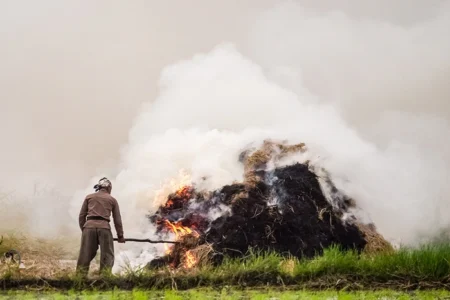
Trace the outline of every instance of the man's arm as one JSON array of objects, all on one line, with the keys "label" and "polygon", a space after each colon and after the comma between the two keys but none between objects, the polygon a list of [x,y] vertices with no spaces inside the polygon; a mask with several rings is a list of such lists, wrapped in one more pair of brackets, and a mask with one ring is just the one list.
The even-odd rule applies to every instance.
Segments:
[{"label": "man's arm", "polygon": [[114,204],[112,212],[114,221],[115,228],[119,239],[123,238],[124,235],[122,222],[119,205],[116,199],[114,199]]},{"label": "man's arm", "polygon": [[79,225],[81,230],[83,230],[83,227],[86,222],[86,217],[88,213],[88,199],[86,198],[83,203],[79,214]]}]

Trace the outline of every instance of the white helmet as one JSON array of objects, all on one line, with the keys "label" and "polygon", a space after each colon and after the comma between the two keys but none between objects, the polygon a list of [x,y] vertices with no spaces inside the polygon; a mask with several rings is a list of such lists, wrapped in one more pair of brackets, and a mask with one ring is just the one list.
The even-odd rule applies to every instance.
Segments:
[{"label": "white helmet", "polygon": [[94,188],[96,192],[103,188],[110,190],[112,189],[112,184],[110,180],[109,180],[105,177],[104,177],[99,180],[98,184],[95,185]]}]

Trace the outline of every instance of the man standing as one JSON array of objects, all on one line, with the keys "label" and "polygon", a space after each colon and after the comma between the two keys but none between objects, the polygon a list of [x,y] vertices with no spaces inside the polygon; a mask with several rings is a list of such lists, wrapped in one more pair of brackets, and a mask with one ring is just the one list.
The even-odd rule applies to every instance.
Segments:
[{"label": "man standing", "polygon": [[83,203],[79,216],[79,225],[82,231],[81,246],[77,266],[77,272],[87,276],[91,261],[95,258],[99,245],[101,250],[100,265],[100,271],[112,270],[114,262],[114,249],[112,231],[109,223],[111,214],[113,216],[115,228],[117,233],[119,243],[125,243],[121,217],[119,206],[117,200],[111,196],[112,184],[107,178],[102,178],[94,187],[95,193],[87,195]]}]

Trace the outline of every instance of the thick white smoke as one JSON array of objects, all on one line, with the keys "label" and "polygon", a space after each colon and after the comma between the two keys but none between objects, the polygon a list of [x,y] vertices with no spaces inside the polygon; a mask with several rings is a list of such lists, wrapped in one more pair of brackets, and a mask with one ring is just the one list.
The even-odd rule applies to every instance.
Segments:
[{"label": "thick white smoke", "polygon": [[[356,155],[351,154],[344,159],[338,157],[336,151],[345,141],[341,141],[327,149],[331,155],[325,164],[337,180],[347,180],[339,185],[357,199],[359,205],[367,211],[385,236],[409,244],[417,243],[420,237],[430,237],[449,226],[449,221],[445,218],[449,188],[445,185],[449,178],[450,156],[449,127],[450,107],[448,100],[450,96],[450,41],[447,37],[450,33],[450,1],[445,1],[425,8],[421,17],[413,16],[412,2],[409,21],[403,22],[395,17],[363,17],[337,10],[322,12],[311,10],[291,1],[267,11],[254,25],[250,35],[249,52],[256,61],[267,69],[273,80],[294,91],[306,88],[318,98],[319,102],[332,104],[348,123],[348,127],[358,132],[367,145],[371,145],[373,149],[366,152],[353,145]],[[392,8],[391,15],[402,15],[402,11]],[[405,5],[404,17],[409,14]],[[336,130],[335,135],[339,136],[340,132]],[[325,126],[333,126],[331,122]]]}]

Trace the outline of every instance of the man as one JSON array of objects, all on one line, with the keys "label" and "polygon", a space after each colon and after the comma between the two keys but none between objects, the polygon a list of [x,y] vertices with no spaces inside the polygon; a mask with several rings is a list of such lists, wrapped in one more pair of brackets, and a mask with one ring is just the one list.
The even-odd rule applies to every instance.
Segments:
[{"label": "man", "polygon": [[94,187],[95,193],[87,195],[84,201],[79,214],[79,225],[82,231],[81,246],[77,266],[77,272],[87,276],[91,261],[95,258],[99,245],[101,250],[100,265],[100,271],[112,270],[114,262],[114,251],[113,238],[110,225],[110,220],[111,212],[114,219],[114,223],[118,238],[118,243],[125,243],[121,217],[119,206],[117,200],[111,196],[112,184],[107,178],[102,178]]}]

